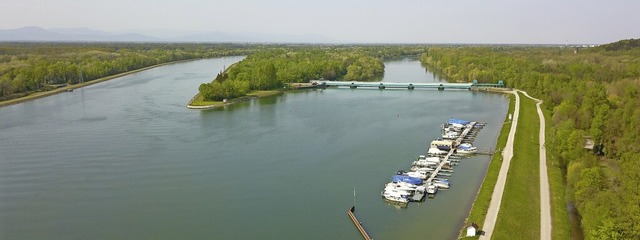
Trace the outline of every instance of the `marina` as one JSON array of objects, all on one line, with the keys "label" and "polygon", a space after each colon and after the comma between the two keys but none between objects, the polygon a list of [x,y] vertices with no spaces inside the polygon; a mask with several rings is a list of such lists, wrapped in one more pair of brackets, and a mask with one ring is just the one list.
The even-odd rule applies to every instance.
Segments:
[{"label": "marina", "polygon": [[421,155],[414,161],[409,171],[401,170],[397,171],[396,175],[392,177],[392,181],[386,184],[381,196],[387,201],[406,207],[409,202],[423,202],[426,194],[431,198],[435,197],[439,189],[449,189],[450,185],[449,180],[442,177],[451,177],[454,171],[452,166],[456,166],[462,158],[466,157],[470,154],[475,154],[478,150],[471,144],[479,132],[486,123],[481,123],[451,118],[447,123],[442,125],[442,138],[437,138],[430,143],[427,155]]}]

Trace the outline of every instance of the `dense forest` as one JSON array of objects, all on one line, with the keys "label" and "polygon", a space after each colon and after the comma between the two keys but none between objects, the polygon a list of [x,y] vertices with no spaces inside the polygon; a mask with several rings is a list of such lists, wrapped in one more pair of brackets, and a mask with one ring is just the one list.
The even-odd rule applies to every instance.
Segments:
[{"label": "dense forest", "polygon": [[[373,57],[380,59],[395,58],[408,55],[418,55],[424,51],[425,45],[346,45],[328,46],[324,45],[274,44],[223,44],[159,43],[0,43],[0,101],[26,96],[34,92],[51,90],[62,85],[72,85],[81,82],[89,82],[96,79],[164,63],[185,60],[236,55],[248,55],[258,52],[282,49],[289,51],[305,51],[311,49],[320,49],[333,51],[334,55],[339,52],[366,55],[366,59]],[[295,82],[304,79],[310,79],[308,75],[318,76],[317,72],[295,73],[284,71],[282,76],[278,75],[283,82]],[[355,68],[347,78],[360,79],[370,72],[358,72]],[[366,63],[359,61],[353,68]],[[344,70],[335,68],[337,74]],[[306,69],[305,63],[299,66]],[[262,89],[266,86],[260,86],[255,89]],[[301,60],[305,56],[298,56]],[[349,61],[355,58],[350,56]]]},{"label": "dense forest", "polygon": [[[581,223],[587,239],[640,239],[640,159],[640,47],[640,40],[624,40],[619,42],[591,48],[547,47],[509,47],[505,46],[442,48],[431,48],[421,56],[421,61],[427,66],[442,73],[452,81],[470,81],[476,79],[482,82],[495,82],[503,79],[508,86],[525,90],[534,96],[544,100],[544,106],[553,112],[551,129],[548,135],[546,147],[552,160],[563,168],[566,180],[566,196],[576,207],[582,217]],[[584,149],[588,137],[596,144],[593,150]]]},{"label": "dense forest", "polygon": [[87,82],[92,80],[158,64],[182,60],[223,56],[249,54],[266,46],[256,45],[218,44],[175,44],[153,43],[1,43],[0,48],[0,101],[26,95],[31,92],[47,90],[63,84],[75,84],[82,81]]},{"label": "dense forest", "polygon": [[[218,75],[215,80],[210,83],[202,84],[199,88],[200,94],[207,100],[219,101],[228,98],[232,98],[246,95],[249,91],[281,88],[284,84],[306,82],[313,79],[335,80],[340,79],[354,81],[370,80],[381,76],[384,72],[384,65],[381,59],[372,55],[379,52],[372,49],[346,48],[335,49],[325,48],[290,49],[285,49],[262,51],[251,55],[231,67],[225,72]],[[381,53],[378,57],[386,57],[386,53]]]}]

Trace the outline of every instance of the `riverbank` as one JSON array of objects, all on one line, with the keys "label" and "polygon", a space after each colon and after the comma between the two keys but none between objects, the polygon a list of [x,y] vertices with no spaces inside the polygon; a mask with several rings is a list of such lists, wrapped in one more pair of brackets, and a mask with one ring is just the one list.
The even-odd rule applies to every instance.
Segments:
[{"label": "riverbank", "polygon": [[33,100],[50,96],[61,93],[72,91],[72,90],[84,87],[103,82],[128,75],[140,72],[159,67],[171,64],[192,61],[196,59],[190,59],[186,60],[175,61],[164,63],[154,65],[130,71],[96,79],[91,81],[76,84],[58,88],[48,91],[39,92],[35,92],[26,96],[8,100],[0,102],[0,108]]},{"label": "riverbank", "polygon": [[460,228],[459,238],[464,237],[466,233],[466,226],[468,226],[472,223],[475,223],[482,228],[489,207],[494,187],[495,187],[502,163],[502,157],[501,152],[505,147],[512,123],[508,116],[514,112],[515,104],[515,97],[511,94],[504,92],[510,99],[509,104],[509,108],[499,135],[497,140],[495,154],[493,155],[488,167],[482,184],[478,192],[464,225]]},{"label": "riverbank", "polygon": [[[528,224],[540,218],[540,207],[539,184],[527,184],[533,182],[539,182],[539,174],[537,166],[539,162],[538,150],[539,144],[534,136],[538,133],[540,124],[536,112],[536,105],[534,101],[523,96],[520,106],[521,108],[519,122],[514,146],[512,163],[508,169],[509,173],[504,193],[502,196],[500,210],[496,223],[494,237],[499,238],[507,238],[511,236],[522,236],[526,238],[540,238],[539,224]],[[565,207],[564,188],[560,167],[549,158],[547,162],[547,170],[550,187],[552,224],[552,239],[568,239],[570,235],[570,226],[568,222],[568,213]],[[474,222],[483,228],[491,199],[501,167],[503,157],[497,154],[493,156],[487,171],[485,178],[464,226]],[[497,148],[504,148],[511,123],[507,118],[498,139]],[[511,95],[509,113],[514,112],[514,95]],[[549,116],[549,111],[545,109],[544,113]],[[462,230],[459,237],[464,237]],[[547,131],[550,125],[545,125]],[[546,117],[545,122],[550,121]]]}]

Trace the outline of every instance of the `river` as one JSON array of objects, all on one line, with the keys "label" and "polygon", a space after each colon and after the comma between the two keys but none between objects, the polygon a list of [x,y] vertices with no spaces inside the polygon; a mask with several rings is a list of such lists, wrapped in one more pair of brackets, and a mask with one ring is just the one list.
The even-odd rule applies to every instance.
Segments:
[{"label": "river", "polygon": [[[493,149],[508,106],[508,99],[501,95],[468,91],[331,89],[295,91],[212,110],[202,111],[185,109],[185,105],[196,92],[199,84],[210,81],[218,71],[243,58],[227,57],[167,65],[54,96],[0,108],[0,239],[359,239],[360,235],[345,213],[353,205],[355,188],[356,214],[374,239],[450,239],[455,237],[469,210],[487,167],[489,157],[479,156],[464,160],[451,178],[451,189],[442,191],[433,199],[401,209],[384,202],[379,195],[383,186],[397,170],[409,168],[412,160],[427,150],[427,144],[439,134],[440,124],[452,117],[487,122],[475,143],[480,150]],[[413,60],[386,61],[384,81],[415,82],[441,81]]]}]

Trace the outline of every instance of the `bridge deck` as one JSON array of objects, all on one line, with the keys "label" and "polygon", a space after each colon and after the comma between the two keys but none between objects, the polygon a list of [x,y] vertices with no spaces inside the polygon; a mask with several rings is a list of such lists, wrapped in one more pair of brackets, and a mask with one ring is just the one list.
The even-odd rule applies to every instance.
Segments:
[{"label": "bridge deck", "polygon": [[402,88],[406,89],[425,88],[429,88],[442,90],[447,89],[470,89],[473,87],[503,87],[502,84],[473,83],[413,83],[391,82],[370,82],[348,81],[331,81],[315,80],[310,82],[314,85],[329,87],[345,87],[356,88],[360,87],[369,88],[377,88],[381,89],[392,88]]},{"label": "bridge deck", "polygon": [[353,87],[360,87],[383,88],[405,88],[405,89],[413,87],[414,88],[430,88],[461,89],[468,89],[472,87],[473,83],[410,83],[388,82],[368,82],[346,81],[314,81],[317,85],[322,86]]}]

